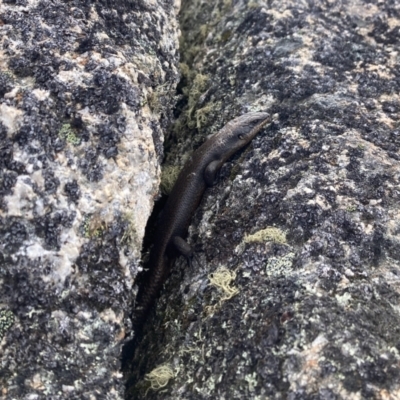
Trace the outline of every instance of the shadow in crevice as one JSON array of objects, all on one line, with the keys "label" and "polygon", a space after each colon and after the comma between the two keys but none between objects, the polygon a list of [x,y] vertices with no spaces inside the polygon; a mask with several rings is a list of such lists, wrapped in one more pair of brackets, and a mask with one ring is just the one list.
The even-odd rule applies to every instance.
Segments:
[{"label": "shadow in crevice", "polygon": [[[161,333],[160,328],[156,329],[155,324],[157,324],[156,319],[152,317],[155,311],[155,307],[152,307],[145,319],[138,321],[135,317],[134,307],[133,306],[132,318],[134,334],[134,338],[128,342],[123,346],[121,358],[122,371],[124,375],[125,385],[125,398],[130,400],[138,398],[143,398],[142,393],[142,388],[137,388],[137,384],[141,381],[147,371],[148,363],[147,357],[142,355],[152,354],[152,350],[158,346]],[[142,263],[144,271],[138,275],[135,283],[139,288],[139,292],[147,280],[148,274],[149,254],[156,237],[161,214],[167,200],[168,196],[162,195],[155,203],[152,213],[149,218],[147,223],[143,240],[142,255]],[[185,96],[182,95],[182,84],[185,83],[181,81],[177,89],[178,101],[174,109],[174,117],[178,118],[187,102]],[[172,125],[165,136],[164,149],[164,156],[176,146],[176,137],[172,134],[173,128]]]},{"label": "shadow in crevice", "polygon": [[[148,220],[145,230],[145,234],[143,239],[142,252],[142,256],[143,272],[139,273],[134,283],[140,288],[145,281],[149,259],[149,255],[157,230],[158,221],[162,210],[168,197],[164,195],[154,203],[153,210]],[[135,333],[135,338],[126,343],[123,348],[121,361],[122,365],[122,370],[125,371],[129,364],[129,361],[134,352],[135,345],[139,338],[143,325],[139,325],[134,327]],[[132,315],[134,317],[134,311]]]}]

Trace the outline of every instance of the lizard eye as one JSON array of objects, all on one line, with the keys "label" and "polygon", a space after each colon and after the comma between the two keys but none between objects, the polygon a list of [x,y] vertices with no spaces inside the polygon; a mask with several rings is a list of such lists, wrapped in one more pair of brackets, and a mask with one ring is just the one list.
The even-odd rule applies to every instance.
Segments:
[{"label": "lizard eye", "polygon": [[238,137],[241,141],[242,140],[244,139],[244,135],[243,134],[239,134]]}]

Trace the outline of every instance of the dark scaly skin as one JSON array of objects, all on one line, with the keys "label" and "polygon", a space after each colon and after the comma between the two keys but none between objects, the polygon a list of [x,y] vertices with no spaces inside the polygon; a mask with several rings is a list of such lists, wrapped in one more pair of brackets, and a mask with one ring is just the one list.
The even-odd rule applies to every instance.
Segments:
[{"label": "dark scaly skin", "polygon": [[[175,237],[182,239],[186,237],[191,218],[201,200],[206,187],[212,185],[215,176],[225,162],[236,152],[250,142],[269,120],[269,114],[261,112],[252,112],[233,119],[195,151],[185,164],[170,194],[162,214],[156,235],[155,242],[150,254],[150,270],[146,282],[139,292],[135,314],[135,325],[138,326],[144,321],[160,290],[162,285],[167,277],[174,259],[182,253],[173,242]],[[192,254],[186,253],[188,259]]]}]

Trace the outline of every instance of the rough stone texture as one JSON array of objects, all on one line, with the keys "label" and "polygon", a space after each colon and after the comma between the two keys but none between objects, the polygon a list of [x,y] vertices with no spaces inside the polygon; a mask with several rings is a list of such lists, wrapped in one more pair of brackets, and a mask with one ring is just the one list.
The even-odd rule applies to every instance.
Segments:
[{"label": "rough stone texture", "polygon": [[[189,88],[181,102],[183,124],[202,123],[195,140],[176,139],[182,148],[194,147],[231,118],[251,110],[270,110],[276,120],[254,139],[250,146],[224,167],[217,185],[208,191],[194,218],[189,240],[197,250],[201,265],[190,270],[183,259],[176,263],[172,277],[166,284],[154,314],[145,327],[143,342],[137,351],[135,378],[141,382],[132,391],[132,398],[142,398],[148,388],[142,377],[159,365],[168,364],[176,376],[160,392],[148,390],[147,399],[400,399],[400,160],[399,147],[400,79],[399,56],[400,7],[397,1],[296,1],[191,0],[186,2],[182,14],[183,43]],[[232,299],[220,302],[221,292],[210,284],[209,274],[217,270],[221,265],[238,274],[233,284],[240,291]],[[287,245],[268,234],[263,242],[253,242],[245,236],[273,226],[286,234]],[[198,96],[194,75],[209,76],[208,84]]]},{"label": "rough stone texture", "polygon": [[178,30],[176,20],[177,6],[173,0],[93,2],[49,0],[5,0],[0,3],[0,335],[0,397],[6,399],[114,399],[123,397],[123,384],[120,369],[120,357],[123,340],[130,334],[130,310],[133,299],[132,285],[139,269],[141,241],[159,184],[159,162],[162,157],[163,132],[171,120],[178,74]]}]

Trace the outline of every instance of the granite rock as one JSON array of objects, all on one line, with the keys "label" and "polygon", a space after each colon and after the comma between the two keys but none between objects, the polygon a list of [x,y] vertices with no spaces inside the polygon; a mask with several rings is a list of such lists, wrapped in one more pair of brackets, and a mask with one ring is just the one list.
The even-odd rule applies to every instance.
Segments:
[{"label": "granite rock", "polygon": [[178,28],[176,16],[180,4],[172,0],[95,2],[48,0],[7,0],[0,3],[0,358],[0,397],[6,399],[122,399],[124,387],[120,370],[121,349],[125,339],[131,335],[130,316],[134,293],[132,287],[140,266],[142,237],[158,191],[164,132],[171,121],[178,78]]},{"label": "granite rock", "polygon": [[144,328],[144,337],[136,352],[130,398],[167,399],[400,399],[400,210],[399,49],[400,9],[396,1],[337,1],[187,0],[181,11],[183,70],[182,98],[180,102],[180,126],[195,136],[176,135],[167,162],[182,164],[184,156],[232,118],[249,111],[269,110],[274,121],[245,149],[224,166],[217,184],[207,191],[190,229],[189,241],[197,251],[201,263],[190,270],[183,259],[178,260],[153,313]]}]

